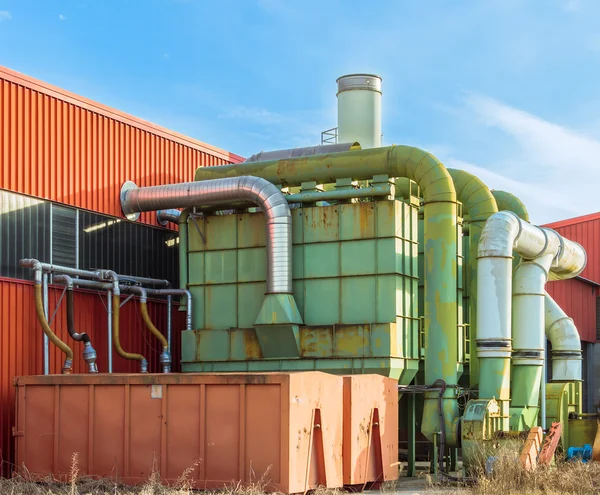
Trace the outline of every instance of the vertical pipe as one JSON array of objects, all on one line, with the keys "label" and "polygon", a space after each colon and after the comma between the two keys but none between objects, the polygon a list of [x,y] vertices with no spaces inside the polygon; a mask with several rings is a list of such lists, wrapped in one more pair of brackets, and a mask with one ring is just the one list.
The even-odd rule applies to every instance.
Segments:
[{"label": "vertical pipe", "polygon": [[[49,375],[49,341],[48,337],[44,332],[43,341],[43,369],[44,375]],[[43,299],[44,313],[47,320],[48,318],[48,306],[49,302],[48,297],[48,274],[44,272],[42,276],[43,295]]]},{"label": "vertical pipe", "polygon": [[170,354],[171,351],[172,328],[172,296],[168,294],[167,299],[167,349]]},{"label": "vertical pipe", "polygon": [[547,372],[547,339],[548,338],[544,337],[544,351],[543,368],[541,384],[541,401],[541,426],[545,434],[546,432],[546,394]]},{"label": "vertical pipe", "polygon": [[113,326],[113,317],[112,296],[112,292],[110,289],[107,293],[107,311],[108,319],[107,328],[108,334],[107,338],[108,350],[108,373],[113,373],[113,346],[112,342]]}]

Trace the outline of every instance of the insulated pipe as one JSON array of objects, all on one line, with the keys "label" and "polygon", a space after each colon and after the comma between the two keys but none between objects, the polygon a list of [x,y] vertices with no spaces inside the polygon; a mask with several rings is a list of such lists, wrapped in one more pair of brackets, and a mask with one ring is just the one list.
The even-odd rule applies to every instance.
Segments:
[{"label": "insulated pipe", "polygon": [[291,212],[283,195],[276,186],[261,178],[244,176],[235,178],[201,182],[195,182],[138,188],[130,182],[124,184],[121,194],[121,207],[125,215],[145,211],[153,211],[165,208],[190,207],[211,204],[226,204],[239,200],[249,200],[262,208],[267,219],[267,294],[292,294],[291,237]]},{"label": "insulated pipe", "polygon": [[41,326],[44,333],[52,343],[58,347],[65,355],[65,361],[62,370],[62,374],[70,374],[72,369],[73,353],[70,347],[57,336],[53,332],[49,325],[44,312],[44,307],[42,293],[42,270],[41,263],[35,262],[32,267],[34,271],[34,294],[36,313]]},{"label": "insulated pipe", "polygon": [[[580,381],[582,377],[581,363],[582,355],[580,337],[572,319],[568,317],[560,307],[546,291],[544,295],[545,317],[545,332],[552,345],[552,381]],[[524,204],[514,195],[505,191],[491,190],[496,199],[499,209],[512,211],[519,216],[522,220],[529,221],[529,214]]]},{"label": "insulated pipe", "polygon": [[74,286],[73,279],[67,275],[57,275],[53,278],[55,282],[65,284],[67,288],[66,298],[67,312],[67,326],[69,334],[73,340],[84,343],[83,359],[88,365],[88,369],[89,373],[98,373],[98,369],[96,364],[97,354],[93,347],[92,347],[90,339],[87,333],[77,333],[75,329],[74,290]]},{"label": "insulated pipe", "polygon": [[120,341],[120,328],[119,324],[120,312],[120,293],[115,293],[113,288],[113,299],[112,303],[113,309],[113,341],[115,349],[119,355],[125,359],[132,360],[138,360],[140,363],[140,373],[148,373],[148,364],[146,359],[141,354],[135,353],[130,353],[123,350]]},{"label": "insulated pipe", "polygon": [[109,280],[112,286],[113,298],[113,341],[115,349],[119,355],[125,359],[132,360],[138,360],[140,363],[140,373],[147,373],[148,369],[148,363],[144,356],[138,353],[130,353],[123,350],[120,341],[120,296],[121,292],[119,282],[119,276],[116,272],[109,270],[102,270],[101,275],[102,279]]},{"label": "insulated pipe", "polygon": [[[468,226],[469,230],[469,264],[468,268],[469,278],[469,294],[477,294],[477,255],[479,240],[486,222],[490,216],[498,212],[496,201],[487,186],[475,176],[465,171],[454,169],[448,169],[455,186],[458,201],[463,204],[463,213],[469,216]],[[470,352],[469,377],[470,389],[476,389],[479,384],[479,362],[476,345],[472,345]],[[474,339],[478,322],[476,301],[469,299],[469,320],[471,331],[471,338]]]},{"label": "insulated pipe", "polygon": [[158,223],[163,226],[166,226],[169,222],[174,223],[178,223],[181,215],[181,211],[176,209],[167,209],[165,210],[158,210],[156,213],[156,218]]},{"label": "insulated pipe", "polygon": [[[42,277],[44,264],[37,260],[33,259],[22,259],[19,264],[24,267],[28,267],[32,269],[34,273],[34,295],[36,314],[44,333],[52,343],[58,347],[65,355],[65,361],[62,370],[62,374],[70,374],[72,370],[73,357],[73,353],[70,347],[57,336],[52,330],[48,323],[44,306],[42,283]],[[47,365],[49,360],[43,364]]]},{"label": "insulated pipe", "polygon": [[[536,227],[522,220],[512,212],[502,211],[491,216],[486,223],[480,240],[478,252],[478,272],[477,309],[480,319],[477,329],[477,342],[481,371],[479,397],[483,399],[495,398],[501,402],[502,416],[506,417],[510,388],[510,364],[512,329],[511,325],[512,305],[512,250],[528,261],[523,276],[526,280],[529,274],[548,267],[557,279],[576,277],[585,268],[586,254],[580,245],[562,237],[550,229]],[[533,291],[530,298],[524,293],[531,289],[526,287],[522,281],[517,286],[517,299],[523,298],[515,308],[515,321],[523,321],[522,309],[534,308],[534,303],[544,286]],[[517,358],[527,359],[527,348],[518,348]],[[538,328],[527,328],[527,332],[543,332],[543,318]],[[528,340],[523,345],[529,345]]]},{"label": "insulated pipe", "polygon": [[573,321],[547,293],[545,296],[545,326],[548,338],[552,344],[552,381],[582,381],[582,353],[580,337]]},{"label": "insulated pipe", "polygon": [[[247,175],[261,177],[274,184],[289,186],[296,186],[312,181],[322,184],[334,183],[338,178],[350,178],[356,180],[367,180],[377,175],[387,175],[392,178],[402,177],[414,180],[421,188],[424,203],[425,283],[425,383],[430,385],[442,378],[447,385],[443,402],[447,446],[456,446],[459,410],[454,387],[458,381],[458,373],[456,363],[458,354],[456,268],[457,236],[457,209],[455,188],[451,178],[445,167],[432,155],[417,148],[406,146],[385,147],[275,161],[259,162],[210,167],[201,167],[196,170],[195,179],[201,181]],[[431,441],[441,428],[438,412],[438,392],[426,392],[425,397],[422,431]]]},{"label": "insulated pipe", "polygon": [[159,361],[163,369],[163,373],[169,373],[171,366],[171,358],[168,341],[156,327],[150,318],[147,307],[147,291],[143,287],[135,286],[121,286],[121,290],[124,292],[137,293],[140,297],[140,311],[147,328],[161,343],[163,350],[160,356]]}]

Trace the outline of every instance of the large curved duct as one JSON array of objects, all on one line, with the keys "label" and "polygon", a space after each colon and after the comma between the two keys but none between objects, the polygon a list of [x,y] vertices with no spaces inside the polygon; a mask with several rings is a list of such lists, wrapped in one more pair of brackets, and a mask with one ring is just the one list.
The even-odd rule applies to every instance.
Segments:
[{"label": "large curved duct", "polygon": [[[560,307],[546,291],[544,295],[545,315],[545,333],[552,346],[552,381],[580,381],[582,377],[582,371],[581,367],[582,355],[580,336],[572,319],[568,317]],[[514,195],[505,191],[491,190],[496,199],[499,209],[511,211],[519,216],[522,220],[529,221],[529,214],[524,204]]]},{"label": "large curved duct", "polygon": [[291,261],[291,214],[287,201],[277,187],[264,179],[257,177],[242,176],[234,178],[139,188],[130,182],[125,184],[121,198],[121,207],[125,215],[146,211],[153,211],[169,208],[184,208],[212,204],[226,204],[234,201],[247,200],[262,208],[267,219],[267,292],[290,294],[292,290]]},{"label": "large curved duct", "polygon": [[[197,182],[139,188],[130,182],[124,184],[121,194],[121,206],[125,216],[144,211],[153,211],[168,208],[188,208],[201,205],[220,205],[240,201],[247,201],[257,205],[262,209],[266,218],[267,270],[266,295],[255,323],[257,328],[259,341],[265,357],[282,357],[277,355],[280,350],[266,344],[274,339],[270,332],[292,331],[287,334],[293,336],[297,330],[295,326],[303,323],[301,316],[292,293],[292,224],[290,208],[284,196],[276,186],[263,178],[245,175],[237,177]],[[291,352],[294,357],[300,356],[297,347]]]},{"label": "large curved duct", "polygon": [[[457,198],[463,205],[463,212],[469,216],[469,255],[470,265],[468,270],[469,276],[469,292],[477,295],[477,265],[476,260],[479,241],[486,222],[490,216],[498,212],[496,201],[489,189],[482,181],[475,176],[465,171],[454,169],[448,169],[456,189]],[[479,384],[479,362],[476,346],[470,346],[469,381],[471,389],[477,388]],[[470,299],[469,320],[471,331],[471,337],[474,339],[478,321],[476,301]]]},{"label": "large curved duct", "polygon": [[[477,330],[477,345],[481,361],[480,398],[485,399],[497,398],[503,410],[502,416],[506,418],[510,391],[510,369],[512,329],[513,321],[515,325],[514,337],[514,358],[519,365],[538,367],[543,361],[543,341],[540,349],[539,340],[544,334],[543,286],[548,279],[563,279],[575,277],[584,269],[586,262],[586,253],[580,245],[562,237],[551,229],[536,227],[522,220],[512,212],[502,211],[495,214],[487,221],[480,240],[478,252],[478,281],[477,302],[480,318]],[[515,276],[513,293],[512,262],[513,251],[526,260],[520,264]],[[535,390],[536,384],[532,383],[528,389]]]},{"label": "large curved duct", "polygon": [[[459,411],[454,388],[458,380],[456,361],[458,355],[456,269],[457,229],[457,214],[456,193],[452,179],[443,164],[432,155],[420,149],[407,146],[386,147],[282,160],[197,168],[195,176],[196,181],[203,181],[248,175],[260,177],[274,184],[292,186],[312,181],[322,184],[334,183],[338,178],[351,178],[355,180],[368,180],[377,175],[387,175],[392,178],[405,177],[415,181],[421,188],[424,205],[425,283],[425,382],[430,385],[442,378],[447,385],[443,397],[442,404],[447,446],[456,445]],[[422,431],[431,441],[441,428],[438,410],[438,392],[427,392],[425,396]]]}]

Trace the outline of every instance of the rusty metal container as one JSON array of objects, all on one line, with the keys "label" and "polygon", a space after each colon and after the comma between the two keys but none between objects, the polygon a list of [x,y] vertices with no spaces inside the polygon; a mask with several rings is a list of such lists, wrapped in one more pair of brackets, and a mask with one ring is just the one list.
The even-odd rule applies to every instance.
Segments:
[{"label": "rusty metal container", "polygon": [[342,487],[342,468],[343,378],[319,372],[300,373],[127,375],[58,375],[19,377],[15,382],[17,389],[15,438],[17,467],[24,467],[35,476],[45,476],[51,473],[62,480],[67,479],[73,453],[78,453],[80,472],[129,484],[138,484],[148,479],[154,468],[165,483],[174,483],[187,468],[195,467],[191,476],[194,487],[212,489],[239,482],[246,483],[264,480],[268,491],[298,493],[321,486]]},{"label": "rusty metal container", "polygon": [[398,382],[391,378],[373,374],[371,375],[352,375],[344,376],[343,474],[344,485],[362,485],[394,480],[398,478]]}]

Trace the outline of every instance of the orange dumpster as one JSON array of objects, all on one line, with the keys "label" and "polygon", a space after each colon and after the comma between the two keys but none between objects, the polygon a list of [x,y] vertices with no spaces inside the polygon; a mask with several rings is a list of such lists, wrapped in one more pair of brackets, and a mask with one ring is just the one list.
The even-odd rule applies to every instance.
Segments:
[{"label": "orange dumpster", "polygon": [[384,481],[394,480],[398,478],[398,397],[397,380],[375,374],[371,375],[354,375],[344,376],[344,415],[343,438],[343,473],[344,485],[354,485],[379,484]]},{"label": "orange dumpster", "polygon": [[17,387],[15,441],[17,466],[36,476],[54,475],[59,480],[67,480],[73,454],[77,453],[81,473],[133,485],[145,481],[156,470],[164,483],[173,484],[187,468],[195,467],[189,480],[196,489],[215,489],[234,484],[264,481],[265,490],[298,493],[321,486],[332,488],[342,486],[343,377],[318,372],[222,374],[165,374],[57,375],[18,377],[15,383]]}]

